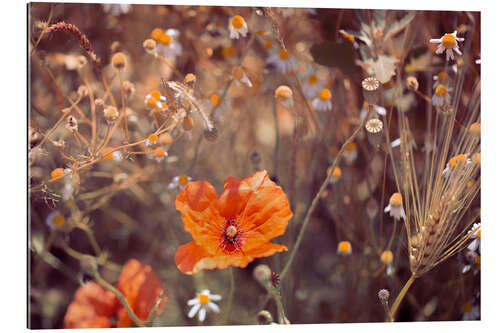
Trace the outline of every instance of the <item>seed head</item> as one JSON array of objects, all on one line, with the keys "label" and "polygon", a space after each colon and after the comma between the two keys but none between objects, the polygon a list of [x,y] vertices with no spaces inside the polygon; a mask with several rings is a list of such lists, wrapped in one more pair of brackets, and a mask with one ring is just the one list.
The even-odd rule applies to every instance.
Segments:
[{"label": "seed head", "polygon": [[126,62],[124,53],[120,52],[118,52],[114,54],[111,60],[111,62],[114,68],[118,70],[122,70],[125,66],[125,64]]},{"label": "seed head", "polygon": [[104,117],[108,124],[114,123],[117,120],[119,116],[119,112],[116,107],[112,106],[109,106],[104,109]]},{"label": "seed head", "polygon": [[364,98],[369,104],[373,104],[374,105],[378,103],[380,90],[380,81],[378,80],[374,77],[368,77],[363,80],[361,84],[362,85]]},{"label": "seed head", "polygon": [[386,289],[381,289],[380,291],[379,289],[378,296],[379,300],[383,303],[387,302],[390,296],[390,294],[388,290]]},{"label": "seed head", "polygon": [[156,51],[156,41],[152,39],[146,39],[143,43],[143,47],[147,53],[152,54],[154,54]]},{"label": "seed head", "polygon": [[216,127],[213,126],[209,128],[205,128],[203,131],[203,134],[206,140],[209,141],[214,141],[217,139],[218,135],[218,131]]},{"label": "seed head", "polygon": [[365,129],[370,133],[376,134],[381,132],[383,128],[383,124],[382,121],[376,118],[374,118],[369,120],[368,120],[365,125]]}]

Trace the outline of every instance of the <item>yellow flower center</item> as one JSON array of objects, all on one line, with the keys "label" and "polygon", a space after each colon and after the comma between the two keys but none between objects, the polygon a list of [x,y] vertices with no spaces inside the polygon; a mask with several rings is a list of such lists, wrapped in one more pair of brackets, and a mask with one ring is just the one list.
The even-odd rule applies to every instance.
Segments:
[{"label": "yellow flower center", "polygon": [[199,301],[201,304],[205,304],[209,303],[210,299],[209,296],[204,294],[200,294],[198,297]]},{"label": "yellow flower center", "polygon": [[476,234],[478,239],[480,240],[481,238],[481,230],[479,229]]},{"label": "yellow flower center", "polygon": [[179,183],[181,186],[185,186],[188,182],[188,176],[186,175],[183,175],[179,176]]},{"label": "yellow flower center", "polygon": [[281,49],[280,52],[280,58],[284,60],[287,60],[289,57],[289,52],[285,49]]},{"label": "yellow flower center", "polygon": [[157,100],[160,100],[161,96],[161,93],[157,90],[153,90],[150,94],[151,96]]},{"label": "yellow flower center", "polygon": [[171,36],[165,33],[163,33],[160,37],[159,42],[165,45],[167,45],[171,42],[172,38]]},{"label": "yellow flower center", "polygon": [[309,75],[308,81],[310,85],[312,85],[316,84],[317,80],[317,77],[315,75],[311,75],[310,77]]},{"label": "yellow flower center", "polygon": [[392,207],[401,207],[402,205],[402,197],[400,193],[394,193],[390,198],[389,202]]},{"label": "yellow flower center", "polygon": [[287,100],[291,98],[293,94],[292,90],[287,86],[281,85],[283,86],[279,86],[275,91],[275,97],[278,99],[283,100]]},{"label": "yellow flower center", "polygon": [[159,147],[154,150],[154,155],[159,158],[160,158],[164,157],[165,153],[164,149],[160,147]]},{"label": "yellow flower center", "polygon": [[149,97],[146,101],[146,106],[151,109],[155,108],[157,105],[158,100],[153,97]]},{"label": "yellow flower center", "polygon": [[212,94],[210,98],[212,106],[215,106],[213,107],[217,106],[217,105],[219,101],[219,96],[216,94]]},{"label": "yellow flower center", "polygon": [[155,28],[151,33],[151,35],[152,39],[158,42],[163,34],[164,34],[164,32],[163,30],[159,28]]},{"label": "yellow flower center", "polygon": [[325,89],[322,90],[319,95],[319,98],[326,101],[326,100],[330,100],[331,98],[331,94],[330,90],[325,88]]},{"label": "yellow flower center", "polygon": [[355,38],[354,36],[345,32],[342,32],[342,34],[344,37],[345,38],[351,41],[352,42],[354,42]]},{"label": "yellow flower center", "polygon": [[452,168],[450,169],[455,169],[458,164],[464,162],[466,162],[467,158],[464,154],[459,154],[459,155],[452,157],[449,161],[449,166]]},{"label": "yellow flower center", "polygon": [[51,174],[51,178],[58,178],[64,175],[64,170],[61,168],[57,168],[53,170],[52,170]]},{"label": "yellow flower center", "polygon": [[480,266],[480,262],[481,262],[480,256],[477,256],[475,259],[475,264],[478,266]]},{"label": "yellow flower center", "polygon": [[347,151],[352,151],[356,150],[357,147],[355,142],[351,142],[351,144],[350,142],[346,148]]},{"label": "yellow flower center", "polygon": [[462,311],[465,313],[467,313],[471,311],[472,307],[470,304],[471,303],[465,302],[462,307]]},{"label": "yellow flower center", "polygon": [[481,127],[480,123],[474,123],[470,125],[469,130],[470,133],[473,134],[477,135],[480,134],[481,128]]},{"label": "yellow flower center", "polygon": [[[336,166],[334,170],[333,169],[332,177],[337,179],[340,178],[341,174],[341,170],[340,167]],[[328,173],[328,175],[331,171],[331,166],[330,166],[327,171]]]},{"label": "yellow flower center", "polygon": [[380,258],[383,263],[387,265],[388,264],[392,263],[393,259],[393,253],[389,250],[387,250],[383,252],[382,253],[380,257]]},{"label": "yellow flower center", "polygon": [[157,143],[158,141],[158,136],[155,134],[153,133],[148,136],[148,141],[151,143]]},{"label": "yellow flower center", "polygon": [[102,150],[102,155],[104,160],[112,160],[113,158],[112,154],[111,151],[112,153],[112,148],[108,147],[107,147]]},{"label": "yellow flower center", "polygon": [[270,40],[265,40],[263,44],[263,46],[267,49],[269,49],[272,45],[272,41]]},{"label": "yellow flower center", "polygon": [[447,73],[445,72],[440,72],[438,75],[438,82],[444,84],[448,84],[449,80],[449,77]]},{"label": "yellow flower center", "polygon": [[456,39],[452,34],[446,33],[442,38],[442,42],[441,42],[444,47],[448,49],[455,47],[457,43],[456,40]]},{"label": "yellow flower center", "polygon": [[234,48],[232,47],[224,47],[221,52],[224,57],[228,58],[232,58],[234,56],[235,52]]},{"label": "yellow flower center", "polygon": [[447,91],[446,87],[443,85],[438,85],[435,90],[435,92],[436,96],[440,97],[444,97],[446,95]]},{"label": "yellow flower center", "polygon": [[349,253],[351,250],[351,246],[350,242],[346,241],[341,241],[338,245],[338,251],[342,253]]},{"label": "yellow flower center", "polygon": [[231,21],[232,25],[235,29],[239,29],[244,25],[244,21],[243,17],[239,15],[235,15],[232,19]]},{"label": "yellow flower center", "polygon": [[65,223],[65,217],[60,214],[56,214],[58,215],[54,216],[53,221],[52,221],[55,226],[60,227]]}]

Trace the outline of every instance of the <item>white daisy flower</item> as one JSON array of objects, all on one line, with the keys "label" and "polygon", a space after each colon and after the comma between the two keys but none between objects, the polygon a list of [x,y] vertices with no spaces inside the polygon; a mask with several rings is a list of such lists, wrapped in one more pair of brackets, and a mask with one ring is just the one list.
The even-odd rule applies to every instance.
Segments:
[{"label": "white daisy flower", "polygon": [[332,96],[330,90],[326,88],[322,90],[321,90],[317,96],[312,102],[312,105],[315,110],[320,111],[330,111],[332,108],[332,104],[331,100]]},{"label": "white daisy flower", "polygon": [[182,54],[182,45],[178,42],[178,38],[180,34],[179,30],[175,29],[167,29],[164,33],[159,35],[157,42],[157,47],[158,53],[160,53],[163,57],[168,58],[179,56]]},{"label": "white daisy flower", "polygon": [[471,229],[472,230],[469,230],[468,234],[473,234],[469,237],[474,240],[471,242],[467,248],[471,251],[475,251],[479,249],[481,236],[481,223],[474,223]]},{"label": "white daisy flower", "polygon": [[431,39],[429,43],[434,43],[439,44],[435,54],[442,54],[446,49],[446,58],[447,62],[451,57],[452,61],[454,58],[453,51],[460,55],[462,55],[461,51],[459,50],[458,43],[464,41],[464,38],[459,38],[456,36],[457,30],[452,33],[447,33],[439,39]]},{"label": "white daisy flower", "polygon": [[320,79],[316,74],[316,71],[311,67],[313,66],[309,66],[306,71],[306,79],[302,86],[304,94],[307,98],[314,98],[321,91],[322,87],[324,87],[326,83],[324,79]]},{"label": "white daisy flower", "polygon": [[166,103],[166,97],[161,95],[161,93],[157,90],[153,90],[151,93],[146,95],[144,102],[147,108],[151,111],[158,111],[163,112],[168,109],[168,107]]},{"label": "white daisy flower", "polygon": [[[376,105],[374,107],[375,114],[374,112],[373,116],[378,119],[379,116],[384,116],[387,114],[387,110],[383,107]],[[368,104],[365,100],[361,109],[360,115],[360,119],[364,119],[369,108]]]},{"label": "white daisy flower", "polygon": [[145,145],[148,147],[150,147],[158,143],[159,139],[158,135],[155,134],[155,133],[151,133],[146,140]]},{"label": "white daisy flower", "polygon": [[241,66],[236,66],[232,68],[231,78],[232,77],[235,81],[237,85],[239,85],[243,84],[249,87],[253,87],[252,83]]},{"label": "white daisy flower", "polygon": [[443,170],[442,175],[446,177],[457,170],[463,169],[463,168],[471,163],[471,160],[464,154],[459,154],[459,155],[452,157],[447,164],[446,168]]},{"label": "white daisy flower", "polygon": [[239,15],[236,15],[229,19],[228,27],[229,26],[230,35],[230,39],[239,39],[239,36],[246,37],[246,36],[248,32],[248,28],[246,23],[243,17]]},{"label": "white daisy flower", "polygon": [[279,49],[279,53],[275,51],[266,59],[266,63],[274,65],[282,74],[286,74],[296,72],[298,66],[298,62],[294,56],[290,54],[287,50],[283,49]]},{"label": "white daisy flower", "polygon": [[61,229],[65,224],[65,219],[63,215],[58,211],[53,211],[47,216],[46,221],[45,220],[47,226],[52,230]]},{"label": "white daisy flower", "polygon": [[164,160],[164,158],[168,156],[168,152],[164,149],[161,147],[156,147],[158,148],[154,149],[153,154],[154,157],[157,162],[160,162]]},{"label": "white daisy flower", "polygon": [[293,99],[293,94],[292,89],[287,86],[283,85],[278,87],[275,91],[275,97],[277,101],[278,101],[284,106],[289,109],[291,109],[292,108],[294,104]]},{"label": "white daisy flower", "polygon": [[182,175],[178,176],[175,176],[172,180],[168,186],[168,190],[172,190],[173,189],[178,188],[182,190],[184,189],[188,182],[192,180],[192,178],[186,175]]},{"label": "white daisy flower", "polygon": [[463,315],[462,320],[466,321],[479,319],[480,315],[480,310],[478,305],[471,306],[473,305],[470,304],[474,301],[472,300],[463,304],[462,309]]},{"label": "white daisy flower", "polygon": [[194,298],[189,300],[187,303],[187,305],[192,307],[188,313],[188,317],[193,318],[198,312],[198,320],[202,322],[205,320],[206,314],[208,310],[218,313],[220,312],[219,306],[211,301],[220,301],[222,297],[219,295],[209,293],[211,292],[207,289],[205,289]]},{"label": "white daisy flower", "polygon": [[449,92],[451,89],[444,86],[444,85],[440,84],[435,88],[435,92],[432,98],[432,104],[437,107],[443,107],[450,104],[451,100],[451,96],[450,96]]},{"label": "white daisy flower", "polygon": [[406,218],[404,210],[402,206],[402,198],[401,194],[396,192],[391,196],[389,201],[389,205],[385,207],[384,212],[389,212],[390,215],[398,220],[401,218],[405,219]]},{"label": "white daisy flower", "polygon": [[112,14],[114,16],[119,16],[123,14],[127,14],[130,10],[132,5],[128,4],[101,4],[103,8],[104,12]]}]

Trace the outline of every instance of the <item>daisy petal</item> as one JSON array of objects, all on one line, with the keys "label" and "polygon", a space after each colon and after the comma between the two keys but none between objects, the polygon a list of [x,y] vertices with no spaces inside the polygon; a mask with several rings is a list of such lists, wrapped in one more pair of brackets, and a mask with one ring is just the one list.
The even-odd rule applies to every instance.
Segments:
[{"label": "daisy petal", "polygon": [[188,316],[189,318],[193,318],[196,314],[200,308],[201,306],[201,304],[197,303],[199,304],[194,305],[190,310],[188,314]]}]

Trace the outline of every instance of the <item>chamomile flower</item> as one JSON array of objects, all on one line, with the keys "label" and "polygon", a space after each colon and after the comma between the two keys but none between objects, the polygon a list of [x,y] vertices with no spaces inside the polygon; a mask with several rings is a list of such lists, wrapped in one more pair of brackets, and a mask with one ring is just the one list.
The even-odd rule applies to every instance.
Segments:
[{"label": "chamomile flower", "polygon": [[283,85],[278,87],[275,91],[275,97],[277,101],[278,101],[284,106],[289,109],[293,107],[294,104],[293,99],[293,93],[290,87]]},{"label": "chamomile flower", "polygon": [[481,224],[479,223],[474,223],[471,229],[472,230],[469,230],[468,234],[471,234],[470,238],[474,240],[469,244],[470,245],[466,248],[471,251],[475,251],[479,249],[481,236]]},{"label": "chamomile flower", "polygon": [[168,29],[164,31],[159,28],[157,28],[152,31],[151,36],[157,43],[157,50],[159,54],[166,58],[172,58],[170,57],[180,56],[182,53],[182,45],[178,42],[178,38],[181,33],[176,29]]},{"label": "chamomile flower", "polygon": [[224,101],[219,94],[215,93],[210,96],[208,107],[210,109],[214,111],[211,115],[212,119],[216,120],[217,121],[224,115],[229,108],[227,103],[224,103]]},{"label": "chamomile flower", "polygon": [[324,112],[325,111],[330,111],[332,107],[332,103],[331,101],[332,95],[329,89],[325,88],[318,93],[316,98],[312,101],[312,105],[315,110]]},{"label": "chamomile flower", "polygon": [[239,15],[236,15],[229,19],[228,27],[229,26],[230,35],[230,39],[239,39],[240,35],[245,38],[248,32],[248,28],[246,23],[243,17]]},{"label": "chamomile flower", "polygon": [[432,98],[432,104],[437,107],[443,107],[450,104],[451,100],[451,96],[450,96],[449,92],[451,89],[441,84],[440,84],[435,88],[435,92]]},{"label": "chamomile flower", "polygon": [[161,93],[157,90],[153,90],[152,92],[146,95],[144,102],[146,106],[150,111],[155,112],[163,112],[168,109],[168,107],[166,103],[166,97],[161,95]]},{"label": "chamomile flower", "polygon": [[389,212],[389,215],[393,217],[398,220],[401,218],[405,219],[406,218],[404,210],[402,206],[402,197],[400,193],[396,192],[390,197],[389,201],[389,205],[385,207],[384,212]]},{"label": "chamomile flower", "polygon": [[326,83],[324,79],[320,79],[314,69],[313,69],[310,65],[306,71],[306,76],[305,81],[302,86],[304,94],[307,98],[313,98],[318,95],[318,94],[325,85]]},{"label": "chamomile flower", "polygon": [[393,263],[393,255],[392,251],[388,250],[386,250],[381,253],[380,258],[381,262],[385,265],[386,265],[386,274],[388,275],[392,275],[394,272],[395,271]]},{"label": "chamomile flower", "polygon": [[435,54],[442,54],[446,50],[446,58],[447,62],[451,57],[452,61],[454,58],[453,51],[460,55],[462,55],[461,51],[460,51],[458,46],[458,42],[463,42],[464,38],[457,37],[457,30],[452,33],[447,33],[443,35],[440,39],[432,39],[428,42],[432,43],[439,44]]},{"label": "chamomile flower", "polygon": [[114,16],[119,16],[125,14],[127,14],[130,10],[132,6],[131,4],[101,4],[103,8],[104,12],[109,13]]},{"label": "chamomile flower", "polygon": [[55,230],[60,229],[64,226],[66,221],[64,216],[58,211],[53,211],[47,216],[46,220],[46,224],[51,230]]},{"label": "chamomile flower", "polygon": [[252,83],[241,66],[236,66],[232,68],[231,78],[232,77],[235,81],[237,85],[239,85],[243,84],[249,87],[253,87]]},{"label": "chamomile flower", "polygon": [[296,72],[298,66],[298,62],[294,56],[290,54],[289,50],[283,49],[279,49],[279,53],[276,48],[276,50],[272,52],[270,56],[266,59],[266,63],[274,65],[282,74],[286,74]]},{"label": "chamomile flower", "polygon": [[192,180],[192,178],[186,175],[181,175],[179,176],[175,176],[170,183],[167,188],[170,190],[177,188],[183,190],[184,188],[188,183],[188,182]]},{"label": "chamomile flower", "polygon": [[348,241],[342,241],[338,243],[337,249],[337,253],[343,255],[350,255],[352,252],[352,247],[350,242]]},{"label": "chamomile flower", "polygon": [[[375,114],[371,115],[377,118],[380,116],[384,116],[387,114],[387,110],[383,107],[376,105],[374,107]],[[369,109],[369,106],[367,101],[364,101],[360,113],[360,119],[364,119]]]},{"label": "chamomile flower", "polygon": [[450,78],[448,74],[446,72],[442,71],[443,72],[440,72],[436,75],[433,76],[433,80],[435,81],[433,86],[434,90],[438,85],[442,85],[446,87],[448,87],[450,83]]},{"label": "chamomile flower", "polygon": [[464,154],[460,154],[450,158],[450,159],[442,173],[443,176],[447,176],[462,168],[471,163],[471,160]]},{"label": "chamomile flower", "polygon": [[110,160],[117,161],[122,160],[123,156],[119,149],[114,151],[112,147],[105,147],[107,148],[103,148],[101,152],[101,156],[103,156],[103,160],[108,161],[112,161]]},{"label": "chamomile flower", "polygon": [[[340,179],[341,175],[341,170],[339,166],[336,166],[334,170],[333,171],[331,178],[329,182],[332,184],[337,182]],[[327,170],[327,176],[332,170],[332,166],[329,166]]]},{"label": "chamomile flower", "polygon": [[480,315],[480,310],[478,305],[472,305],[473,301],[473,300],[466,302],[462,305],[462,309],[463,315],[462,320],[466,321],[479,319]]},{"label": "chamomile flower", "polygon": [[151,133],[146,140],[145,145],[148,147],[152,146],[158,143],[159,139],[158,135],[154,134],[156,133]]},{"label": "chamomile flower", "polygon": [[187,303],[187,305],[192,307],[188,313],[188,317],[193,318],[198,312],[198,320],[202,323],[205,319],[207,311],[211,311],[216,313],[220,312],[219,306],[213,302],[216,301],[220,301],[222,297],[216,294],[211,294],[209,290],[205,289],[194,298],[189,300]]},{"label": "chamomile flower", "polygon": [[358,155],[357,146],[355,142],[350,142],[347,146],[345,151],[344,151],[343,155],[347,163],[351,163],[352,162],[356,159]]},{"label": "chamomile flower", "polygon": [[157,147],[153,152],[153,155],[156,161],[159,162],[163,161],[164,158],[168,156],[168,152],[161,147]]}]

